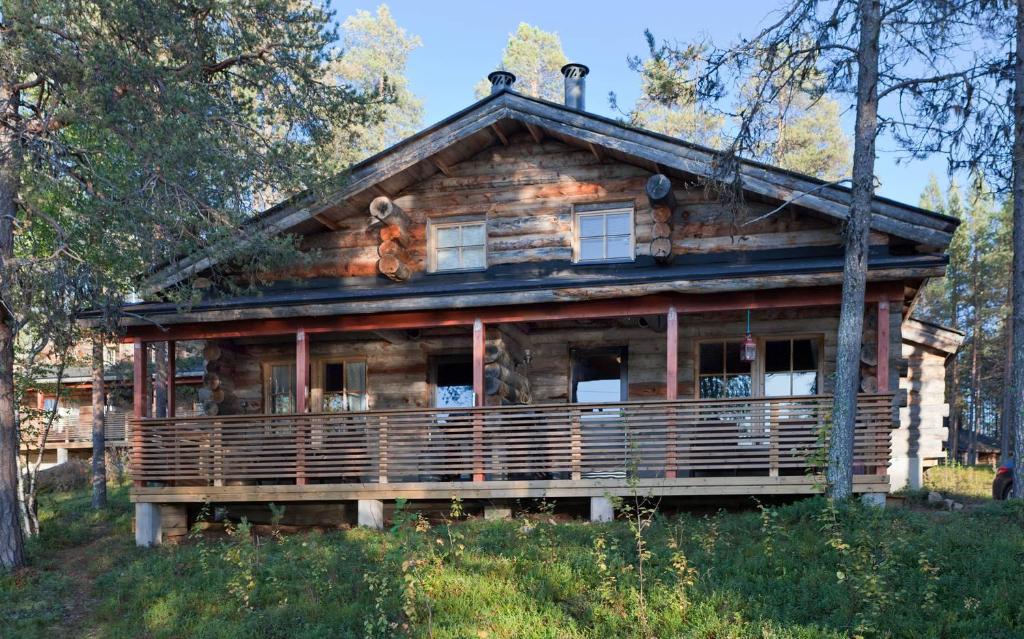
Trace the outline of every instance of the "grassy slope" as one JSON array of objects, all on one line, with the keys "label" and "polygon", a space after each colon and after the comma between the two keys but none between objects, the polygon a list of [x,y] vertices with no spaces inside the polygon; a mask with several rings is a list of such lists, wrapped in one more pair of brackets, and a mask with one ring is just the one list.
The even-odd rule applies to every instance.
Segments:
[{"label": "grassy slope", "polygon": [[32,542],[33,568],[0,579],[0,637],[54,636],[54,631],[93,637],[353,637],[410,635],[420,637],[840,637],[854,635],[904,637],[1018,637],[1024,635],[1024,610],[1017,604],[1024,582],[1017,570],[1024,547],[1024,504],[987,504],[959,513],[866,510],[855,506],[833,512],[820,498],[766,511],[656,520],[645,533],[644,593],[641,598],[636,538],[624,521],[604,525],[547,523],[544,518],[506,522],[469,522],[429,528],[409,513],[398,530],[382,534],[361,530],[250,541],[244,529],[227,541],[196,541],[184,546],[147,551],[132,547],[126,490],[117,488],[110,513],[91,515],[85,493],[49,496],[44,503],[46,537]]}]

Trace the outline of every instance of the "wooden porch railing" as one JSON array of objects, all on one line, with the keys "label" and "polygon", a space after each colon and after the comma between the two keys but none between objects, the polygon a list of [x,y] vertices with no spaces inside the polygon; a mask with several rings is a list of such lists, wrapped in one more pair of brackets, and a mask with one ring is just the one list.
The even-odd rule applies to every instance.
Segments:
[{"label": "wooden porch railing", "polygon": [[[130,420],[134,430],[133,470],[135,480],[190,485],[218,485],[292,482],[299,478],[320,483],[370,483],[468,481],[482,470],[486,480],[557,479],[623,479],[630,473],[641,477],[768,476],[803,474],[822,445],[820,434],[830,415],[831,397],[807,397],[631,402],[593,405],[562,404],[454,409],[417,409],[334,414],[251,415]],[[855,450],[856,473],[884,475],[888,464],[892,418],[892,394],[878,394],[859,397]]]}]

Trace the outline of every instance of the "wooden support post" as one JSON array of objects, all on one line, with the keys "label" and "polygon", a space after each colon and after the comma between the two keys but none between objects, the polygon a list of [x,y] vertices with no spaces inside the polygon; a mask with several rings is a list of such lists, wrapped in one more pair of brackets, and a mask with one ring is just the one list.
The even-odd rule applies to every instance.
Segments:
[{"label": "wooden support post", "polygon": [[[486,405],[485,385],[485,354],[486,338],[485,327],[481,319],[474,319],[472,336],[473,350],[472,364],[474,401],[475,407],[482,407]],[[483,421],[482,414],[477,412],[473,424],[473,481],[483,481],[485,477],[483,454]]]},{"label": "wooden support post", "polygon": [[[295,412],[303,416],[307,411],[307,407],[309,367],[309,341],[306,332],[300,329],[296,334],[296,376],[295,399]],[[304,485],[308,482],[305,474],[306,432],[308,423],[306,419],[301,418],[296,420],[296,485]]]},{"label": "wooden support post", "polygon": [[176,400],[175,396],[176,382],[176,342],[172,340],[167,342],[167,355],[168,359],[167,363],[166,414],[167,418],[172,419],[176,416]]},{"label": "wooden support post", "polygon": [[890,361],[890,337],[889,300],[883,299],[878,302],[877,325],[877,388],[879,393],[886,393],[890,391],[890,377],[889,373]]},{"label": "wooden support post", "polygon": [[[146,385],[148,373],[147,367],[148,351],[147,344],[138,338],[134,341],[133,358],[133,414],[136,419],[143,419],[148,413]],[[132,453],[133,467],[137,469],[141,468],[142,442],[142,427],[140,423],[133,429],[132,438]],[[136,479],[133,484],[139,488],[144,483]]]},{"label": "wooden support post", "polygon": [[[676,401],[678,397],[678,314],[675,306],[669,306],[666,321],[666,381],[665,398],[669,401]],[[671,409],[666,424],[666,464],[665,477],[669,479],[676,479],[677,446],[676,441],[677,436],[675,420],[671,418]]]}]

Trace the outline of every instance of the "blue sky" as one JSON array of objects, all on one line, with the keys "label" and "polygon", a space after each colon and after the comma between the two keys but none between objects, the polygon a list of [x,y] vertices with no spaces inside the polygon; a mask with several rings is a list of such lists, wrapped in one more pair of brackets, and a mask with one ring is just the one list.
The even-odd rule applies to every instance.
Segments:
[{"label": "blue sky", "polygon": [[[711,3],[688,0],[640,3],[518,0],[513,3],[393,0],[388,3],[398,24],[422,38],[423,46],[412,54],[407,73],[412,90],[425,101],[425,125],[440,120],[474,102],[473,86],[495,68],[509,35],[521,21],[558,33],[569,60],[589,65],[591,72],[587,79],[587,110],[614,117],[606,98],[610,90],[618,94],[621,106],[628,107],[639,94],[639,79],[627,66],[626,57],[645,53],[644,29],[651,29],[657,38],[690,42],[704,36],[725,44],[740,35],[753,33],[778,3],[767,0],[717,0]],[[925,161],[908,161],[890,140],[879,140],[877,173],[880,181],[879,194],[916,205],[930,171],[945,176],[945,159],[935,157]],[[374,10],[379,2],[331,1],[339,21],[359,9]],[[843,121],[848,131],[852,129],[852,113],[847,112]]]}]

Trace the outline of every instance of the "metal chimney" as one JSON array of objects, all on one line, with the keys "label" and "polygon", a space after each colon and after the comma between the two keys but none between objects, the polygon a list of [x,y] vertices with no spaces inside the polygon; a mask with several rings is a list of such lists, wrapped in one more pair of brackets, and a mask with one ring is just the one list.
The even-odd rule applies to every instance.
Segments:
[{"label": "metal chimney", "polygon": [[491,84],[491,95],[507,90],[511,90],[513,85],[516,80],[516,76],[510,72],[498,70],[490,73],[487,77]]},{"label": "metal chimney", "polygon": [[564,102],[566,106],[581,111],[585,111],[585,78],[589,72],[589,68],[583,64],[573,63],[565,64],[561,69],[564,79]]}]

